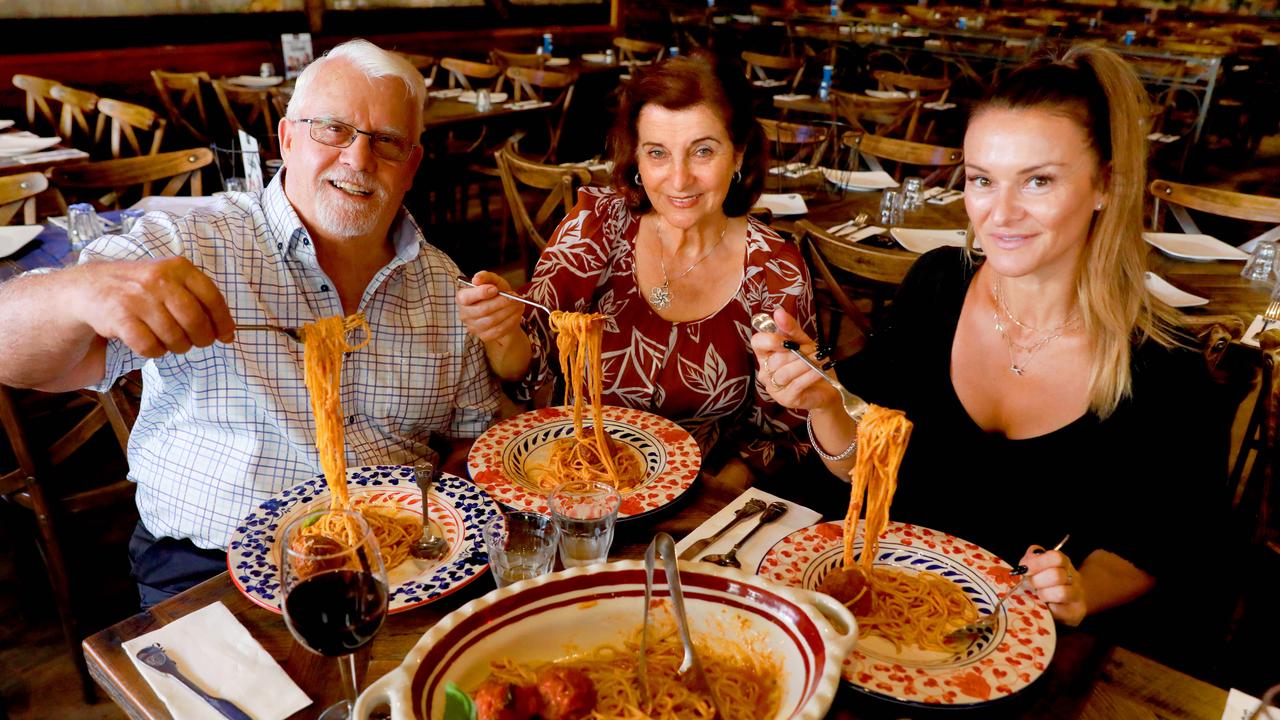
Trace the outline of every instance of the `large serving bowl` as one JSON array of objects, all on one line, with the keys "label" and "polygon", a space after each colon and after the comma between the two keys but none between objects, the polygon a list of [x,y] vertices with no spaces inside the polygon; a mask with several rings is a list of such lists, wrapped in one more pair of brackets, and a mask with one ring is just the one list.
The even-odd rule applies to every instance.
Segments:
[{"label": "large serving bowl", "polygon": [[[366,719],[374,709],[389,704],[393,720],[439,720],[443,715],[445,683],[453,682],[470,691],[490,673],[490,660],[504,657],[535,664],[582,653],[604,644],[620,645],[642,622],[645,579],[643,563],[635,560],[573,568],[497,589],[447,615],[420,639],[399,667],[373,683],[358,699],[353,716]],[[782,701],[775,719],[822,719],[833,700],[839,681],[841,664],[856,642],[856,622],[848,610],[827,595],[772,584],[756,576],[704,564],[682,563],[681,581],[695,639],[726,638],[770,654],[781,669]],[[655,570],[655,598],[669,597],[662,569]]]}]

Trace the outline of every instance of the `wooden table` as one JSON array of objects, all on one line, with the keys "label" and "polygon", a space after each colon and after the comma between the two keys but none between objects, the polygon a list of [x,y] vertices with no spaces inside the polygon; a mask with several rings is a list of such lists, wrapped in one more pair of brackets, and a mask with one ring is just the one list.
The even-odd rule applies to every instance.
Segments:
[{"label": "wooden table", "polygon": [[58,145],[51,149],[21,156],[0,158],[0,175],[7,175],[34,171],[43,172],[55,167],[84,163],[88,161],[90,157],[89,153],[78,149]]},{"label": "wooden table", "polygon": [[[982,716],[1066,719],[1165,718],[1218,720],[1225,705],[1226,692],[1123,649],[1105,646],[1088,633],[1061,629],[1055,660],[1046,675],[1031,688]],[[257,607],[237,591],[225,573],[177,596],[94,635],[83,644],[91,675],[132,718],[167,719],[171,716],[122,649],[122,643],[220,600],[315,702],[293,718],[308,718],[337,699],[340,692],[335,660],[310,653],[293,640],[280,616]],[[486,574],[455,594],[435,603],[390,616],[368,649],[368,671],[362,687],[396,667],[418,639],[444,615],[493,588],[492,579]],[[697,484],[682,507],[672,509],[655,521],[619,525],[613,558],[639,558],[656,530],[682,537],[732,499],[731,495]],[[829,717],[844,720],[859,718],[900,717],[916,711],[890,705],[843,687]]]}]

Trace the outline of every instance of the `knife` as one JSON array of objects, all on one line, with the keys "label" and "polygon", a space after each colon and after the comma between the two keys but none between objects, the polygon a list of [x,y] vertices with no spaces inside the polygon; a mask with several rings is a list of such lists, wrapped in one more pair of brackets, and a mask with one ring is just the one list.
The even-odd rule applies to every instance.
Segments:
[{"label": "knife", "polygon": [[680,560],[691,560],[713,543],[719,539],[739,523],[744,520],[762,512],[766,507],[766,503],[758,498],[752,498],[735,512],[734,518],[712,535],[695,542],[679,555]]}]

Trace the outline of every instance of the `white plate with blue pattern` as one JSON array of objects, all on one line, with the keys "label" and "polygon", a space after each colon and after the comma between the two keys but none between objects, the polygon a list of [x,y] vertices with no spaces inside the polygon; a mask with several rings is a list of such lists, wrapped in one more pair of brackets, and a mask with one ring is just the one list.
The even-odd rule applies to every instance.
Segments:
[{"label": "white plate with blue pattern", "polygon": [[[450,544],[448,554],[440,564],[422,568],[411,558],[388,570],[390,614],[431,602],[460,589],[487,571],[488,559],[480,530],[500,512],[497,504],[485,491],[468,481],[445,473],[436,484],[428,517]],[[281,492],[255,509],[237,526],[228,549],[228,569],[234,585],[255,604],[279,614],[283,596],[280,585],[278,540],[288,522],[298,515],[329,505],[330,493],[323,476],[316,476]],[[348,492],[352,499],[396,504],[403,512],[421,516],[421,494],[416,485],[411,466],[374,466],[348,469]]]}]

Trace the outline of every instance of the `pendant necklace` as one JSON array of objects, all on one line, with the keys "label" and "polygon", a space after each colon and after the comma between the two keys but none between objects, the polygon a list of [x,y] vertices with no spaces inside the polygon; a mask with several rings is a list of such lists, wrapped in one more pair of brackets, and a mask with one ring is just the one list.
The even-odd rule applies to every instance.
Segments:
[{"label": "pendant necklace", "polygon": [[[661,228],[663,220],[659,217],[656,221],[655,230],[659,245],[659,256],[663,277],[663,282],[649,291],[649,302],[655,309],[664,310],[670,307],[672,302],[672,292],[670,288],[670,280],[665,262]],[[724,239],[729,222],[727,217],[725,223],[716,242],[697,260],[674,279],[679,280],[689,274],[692,270],[709,257]]]},{"label": "pendant necklace", "polygon": [[[1020,376],[1024,375],[1028,366],[1039,352],[1049,344],[1073,329],[1078,320],[1078,313],[1073,310],[1061,325],[1046,331],[1035,328],[1020,321],[1010,311],[1001,294],[998,280],[992,283],[992,296],[996,307],[993,311],[994,325],[1006,344],[1010,360],[1009,369],[1014,375]],[[1019,343],[1010,335],[1009,328],[1002,318],[1002,314],[1015,325],[1023,330],[1039,334],[1038,338],[1028,345]],[[1018,362],[1019,354],[1026,356],[1022,361]]]}]

